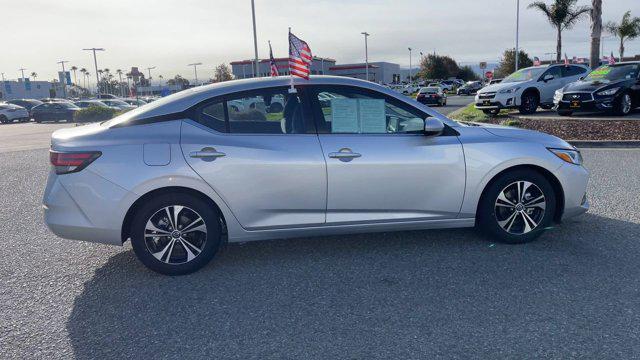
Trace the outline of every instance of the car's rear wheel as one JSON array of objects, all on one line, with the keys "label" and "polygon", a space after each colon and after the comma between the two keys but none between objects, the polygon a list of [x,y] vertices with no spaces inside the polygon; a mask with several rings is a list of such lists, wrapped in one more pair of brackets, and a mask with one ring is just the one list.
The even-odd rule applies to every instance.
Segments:
[{"label": "car's rear wheel", "polygon": [[533,240],[540,236],[553,220],[556,204],[556,195],[549,181],[541,174],[533,170],[516,170],[502,175],[494,181],[485,189],[478,208],[477,221],[477,226],[492,239],[507,243],[525,243]]},{"label": "car's rear wheel", "polygon": [[6,116],[4,115],[0,115],[0,123],[5,124],[10,122]]},{"label": "car's rear wheel", "polygon": [[633,102],[631,97],[629,93],[623,93],[614,104],[614,110],[615,114],[621,116],[625,116],[629,114],[633,108]]},{"label": "car's rear wheel", "polygon": [[194,272],[206,265],[216,255],[221,243],[221,225],[217,212],[208,204],[199,198],[188,194],[167,194],[156,197],[142,205],[137,211],[134,217],[131,230],[132,247],[136,255],[143,264],[152,270],[167,275],[182,275]]},{"label": "car's rear wheel", "polygon": [[522,114],[531,114],[535,113],[538,107],[539,103],[539,99],[537,94],[533,92],[529,91],[530,92],[525,92],[522,96],[521,100],[521,104],[518,111]]}]

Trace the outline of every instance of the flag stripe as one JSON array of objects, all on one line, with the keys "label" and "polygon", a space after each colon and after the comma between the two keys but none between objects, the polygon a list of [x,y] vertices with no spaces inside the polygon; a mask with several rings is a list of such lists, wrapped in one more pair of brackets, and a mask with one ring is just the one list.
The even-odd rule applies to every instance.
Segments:
[{"label": "flag stripe", "polygon": [[290,74],[293,76],[297,76],[308,80],[311,69],[312,62],[312,57],[311,50],[308,44],[291,33],[289,33],[289,62],[288,60]]}]

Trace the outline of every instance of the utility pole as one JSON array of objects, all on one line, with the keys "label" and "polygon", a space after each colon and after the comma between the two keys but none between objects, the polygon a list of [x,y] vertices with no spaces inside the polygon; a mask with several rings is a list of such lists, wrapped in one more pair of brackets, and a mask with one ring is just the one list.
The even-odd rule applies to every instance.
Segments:
[{"label": "utility pole", "polygon": [[63,96],[65,98],[67,97],[66,88],[66,75],[65,68],[64,64],[68,62],[69,61],[62,60],[56,63],[61,64],[62,68],[63,76],[62,82]]},{"label": "utility pole", "polygon": [[515,71],[518,71],[519,67],[519,10],[520,0],[517,0],[517,4],[516,25],[516,37],[515,58]]},{"label": "utility pole", "polygon": [[20,68],[19,71],[21,71],[22,77],[23,86],[25,91],[26,94],[26,85],[24,71],[28,69],[22,68]]},{"label": "utility pole", "polygon": [[257,43],[256,26],[255,7],[254,0],[251,0],[252,15],[253,25],[254,48],[255,56],[255,64],[254,77],[259,77],[259,67],[258,50]]},{"label": "utility pole", "polygon": [[86,48],[82,50],[88,51],[92,51],[93,53],[95,70],[96,80],[96,93],[100,92],[99,91],[99,76],[97,62],[96,51],[105,51],[105,49],[103,48]]},{"label": "utility pole", "polygon": [[412,82],[412,48],[410,47],[408,48],[409,52],[409,60],[410,64],[409,71],[409,84],[413,83]]},{"label": "utility pole", "polygon": [[156,66],[152,66],[154,67],[149,67],[147,68],[148,72],[148,81],[149,91],[149,95],[152,95],[151,80],[151,70],[156,68]]},{"label": "utility pole", "polygon": [[369,81],[369,72],[368,53],[368,44],[367,39],[370,34],[366,32],[362,32],[361,34],[364,35],[365,45],[365,59],[366,73],[365,71],[366,76],[366,80]]},{"label": "utility pole", "polygon": [[193,66],[194,68],[195,82],[195,86],[198,86],[197,70],[197,66],[201,65],[203,64],[199,62],[197,63],[188,64],[188,66]]}]

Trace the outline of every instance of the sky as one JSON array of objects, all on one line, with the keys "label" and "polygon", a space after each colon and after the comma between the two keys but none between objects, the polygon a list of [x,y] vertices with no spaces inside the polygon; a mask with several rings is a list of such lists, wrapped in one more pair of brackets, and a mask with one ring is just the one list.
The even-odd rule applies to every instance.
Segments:
[{"label": "sky", "polygon": [[[4,72],[7,79],[19,78],[19,68],[26,68],[26,73],[36,72],[39,80],[52,80],[60,69],[59,60],[69,61],[66,66],[85,67],[94,75],[93,55],[82,48],[101,47],[107,50],[98,54],[98,68],[127,70],[134,66],[144,69],[155,66],[151,76],[162,75],[166,79],[178,74],[193,79],[193,69],[186,64],[197,62],[204,63],[198,69],[199,79],[212,77],[216,64],[253,58],[254,51],[250,0],[58,0],[0,0],[3,16],[0,22],[0,72]],[[414,49],[413,64],[417,62],[420,51],[452,56],[461,63],[475,63],[481,61],[497,61],[504,50],[515,46],[516,0],[255,0],[259,57],[268,57],[268,40],[271,40],[275,57],[287,56],[288,47],[287,36],[288,26],[299,37],[308,42],[314,55],[335,58],[338,63],[364,62],[363,30],[369,32],[369,61],[393,61],[404,67],[409,65],[408,46]],[[544,53],[555,52],[556,33],[541,14],[526,7],[533,0],[520,0],[520,47],[533,57],[550,58]],[[563,33],[563,50],[569,57],[589,55],[589,20],[587,16],[573,28]],[[625,11],[631,10],[633,15],[640,16],[640,0],[603,0],[603,21],[619,20]],[[626,43],[626,54],[640,54],[640,38]],[[605,38],[605,54],[617,53],[618,43],[614,38]],[[580,0],[578,5],[590,5],[590,0]]]}]

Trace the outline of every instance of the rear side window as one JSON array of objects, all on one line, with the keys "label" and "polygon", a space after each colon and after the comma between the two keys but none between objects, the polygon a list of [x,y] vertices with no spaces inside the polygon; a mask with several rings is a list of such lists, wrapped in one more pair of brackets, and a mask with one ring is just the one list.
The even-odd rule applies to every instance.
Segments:
[{"label": "rear side window", "polygon": [[316,133],[311,120],[311,116],[305,116],[304,97],[300,90],[296,93],[290,94],[287,87],[279,87],[256,90],[226,95],[207,103],[196,110],[196,117],[198,122],[217,131],[241,134],[295,134]]}]

